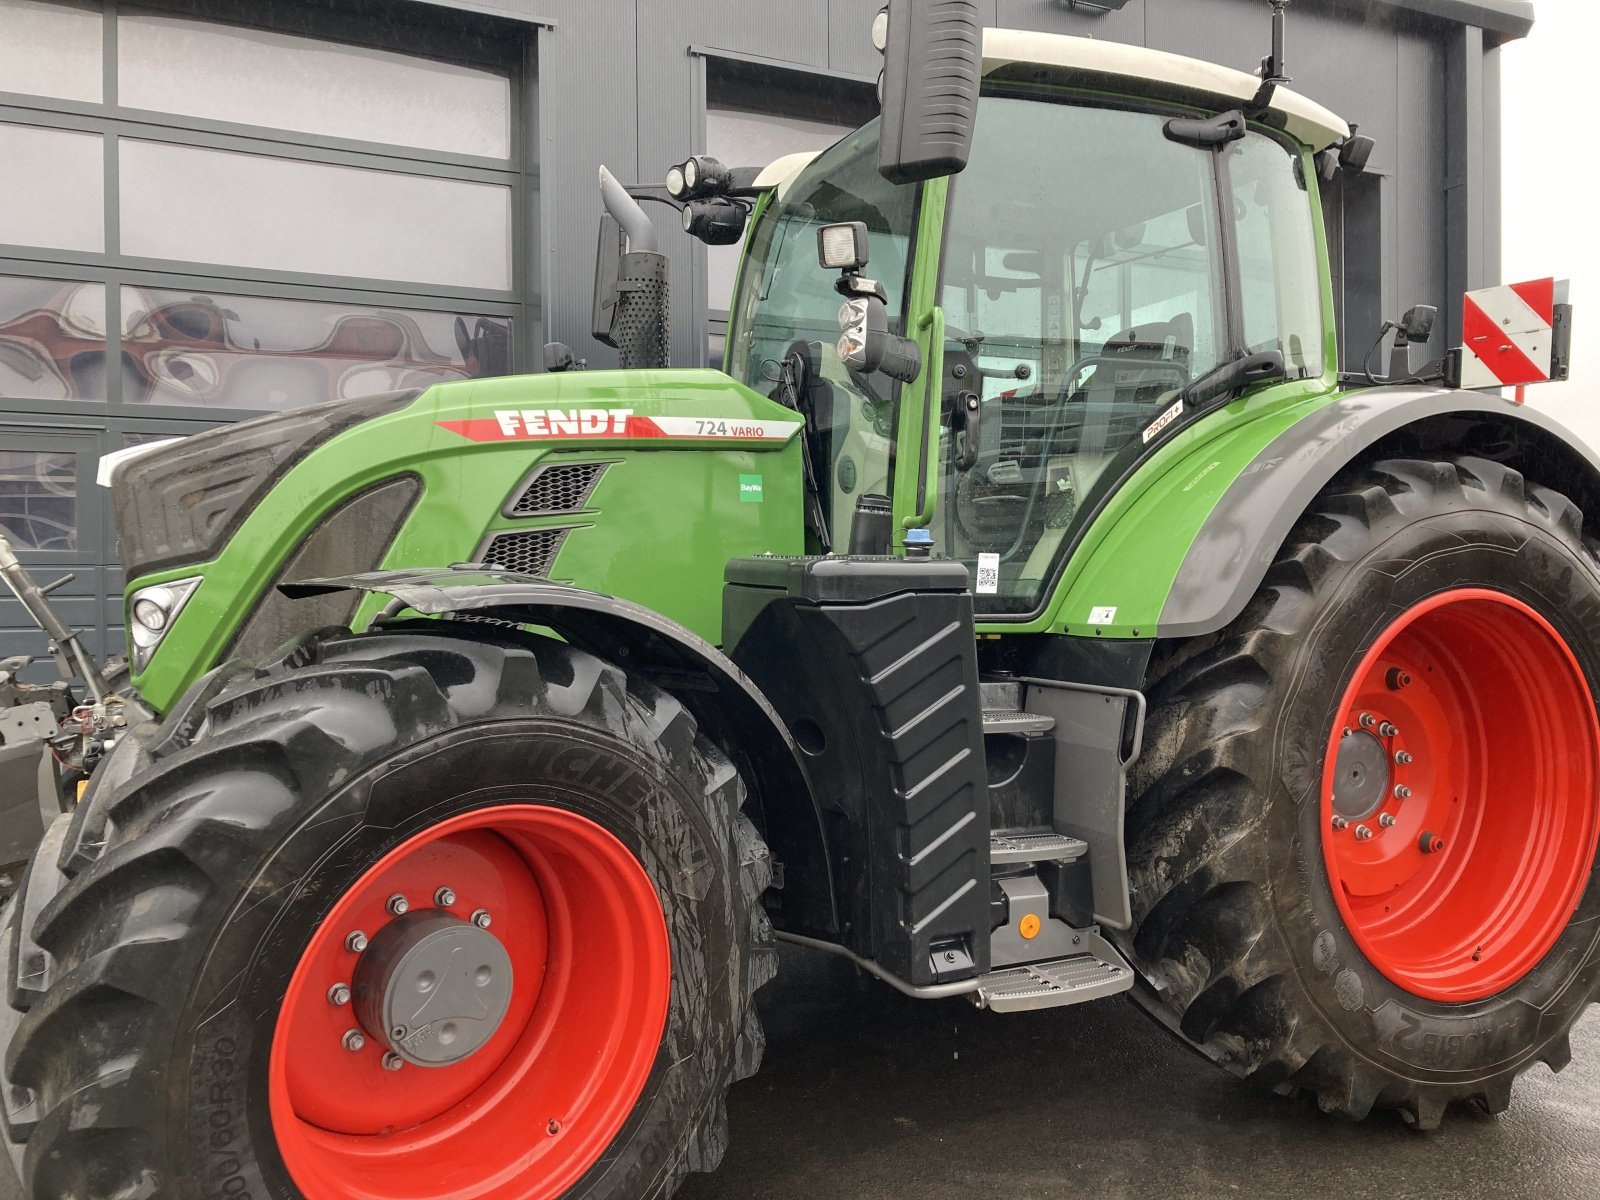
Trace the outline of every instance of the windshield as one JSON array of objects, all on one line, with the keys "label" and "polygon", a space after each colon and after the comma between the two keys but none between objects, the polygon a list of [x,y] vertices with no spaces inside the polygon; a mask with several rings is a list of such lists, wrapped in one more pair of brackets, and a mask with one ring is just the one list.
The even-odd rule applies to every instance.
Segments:
[{"label": "windshield", "polygon": [[764,395],[775,395],[784,379],[785,361],[798,351],[805,362],[806,384],[796,397],[807,418],[808,441],[826,544],[841,551],[847,543],[855,501],[863,493],[888,494],[898,391],[884,375],[865,377],[846,372],[833,348],[840,334],[837,315],[842,300],[832,286],[839,275],[818,265],[816,229],[832,222],[863,221],[869,230],[871,260],[863,273],[885,285],[890,298],[891,326],[903,330],[912,234],[916,217],[918,188],[891,184],[877,172],[878,122],[873,121],[821,154],[768,208],[752,233],[730,327],[729,374]]},{"label": "windshield", "polygon": [[[1098,503],[1184,410],[1172,410],[1185,386],[1248,349],[1282,349],[1291,378],[1322,374],[1321,297],[1309,198],[1299,156],[1272,139],[1253,134],[1219,154],[1167,139],[1167,114],[991,95],[980,101],[979,135],[968,168],[952,184],[940,294],[946,318],[939,503],[934,529],[937,552],[970,564],[980,613],[1024,615],[1037,609],[1064,549]],[[1226,191],[1236,237],[1221,238],[1218,197]],[[1229,329],[1229,280],[1238,280],[1240,329]]]}]

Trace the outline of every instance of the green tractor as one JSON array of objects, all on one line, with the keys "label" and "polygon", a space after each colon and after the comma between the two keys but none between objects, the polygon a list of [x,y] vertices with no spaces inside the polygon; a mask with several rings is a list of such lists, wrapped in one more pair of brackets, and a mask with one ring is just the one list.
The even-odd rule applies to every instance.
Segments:
[{"label": "green tractor", "polygon": [[[906,995],[1019,1014],[1125,993],[1226,1070],[1355,1118],[1384,1109],[1427,1129],[1456,1101],[1500,1112],[1530,1064],[1566,1065],[1570,1030],[1600,986],[1600,566],[1582,514],[1600,510],[1600,460],[1535,411],[1459,386],[1464,359],[1412,366],[1430,314],[1408,314],[1387,379],[1341,372],[1319,190],[1371,149],[1343,120],[1285,87],[1281,39],[1259,75],[1094,41],[978,28],[970,0],[895,1],[875,30],[886,57],[883,116],[822,153],[751,171],[691,158],[657,191],[605,180],[597,312],[624,369],[585,372],[558,346],[544,375],[453,383],[272,415],[105,462],[127,578],[128,661],[100,670],[8,551],[0,568],[80,683],[35,689],[1,677],[7,778],[42,790],[42,840],[3,920],[3,1134],[30,1198],[660,1199],[724,1154],[728,1087],[758,1069],[764,1042],[754,1003],[787,941],[839,955]],[[666,265],[635,198],[671,201],[702,238],[747,241],[722,371],[665,366]],[[1550,337],[1515,343],[1559,375],[1570,313],[1533,287]]]}]

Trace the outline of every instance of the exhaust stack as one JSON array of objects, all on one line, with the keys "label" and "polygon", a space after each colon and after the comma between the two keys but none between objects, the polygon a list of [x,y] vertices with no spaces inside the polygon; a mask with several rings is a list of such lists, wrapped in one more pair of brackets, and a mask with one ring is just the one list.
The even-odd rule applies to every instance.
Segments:
[{"label": "exhaust stack", "polygon": [[[609,222],[602,222],[597,272],[595,336],[620,351],[621,368],[656,368],[670,366],[669,323],[670,262],[658,249],[655,229],[642,208],[605,166],[599,168],[601,198],[618,235],[611,234]],[[608,258],[614,249],[615,273],[608,269]],[[614,235],[619,237],[612,247],[607,244]]]}]

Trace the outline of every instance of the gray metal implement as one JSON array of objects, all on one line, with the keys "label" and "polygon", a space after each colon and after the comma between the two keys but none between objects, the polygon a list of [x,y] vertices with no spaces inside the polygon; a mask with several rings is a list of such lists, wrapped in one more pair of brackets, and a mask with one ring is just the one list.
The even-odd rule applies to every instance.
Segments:
[{"label": "gray metal implement", "polygon": [[999,1012],[1031,1011],[1085,1002],[1129,990],[1133,983],[1133,973],[1127,966],[1109,962],[1093,952],[1060,959],[1003,968],[982,977],[972,999],[977,1006]]},{"label": "gray metal implement", "polygon": [[1088,849],[1087,843],[1080,839],[1046,830],[999,833],[991,835],[991,864],[998,865],[1004,864],[1050,862],[1071,862],[1082,856]]},{"label": "gray metal implement", "polygon": [[1019,735],[1048,732],[1055,727],[1055,717],[1025,712],[987,709],[983,713],[982,727],[985,734],[1004,734]]}]

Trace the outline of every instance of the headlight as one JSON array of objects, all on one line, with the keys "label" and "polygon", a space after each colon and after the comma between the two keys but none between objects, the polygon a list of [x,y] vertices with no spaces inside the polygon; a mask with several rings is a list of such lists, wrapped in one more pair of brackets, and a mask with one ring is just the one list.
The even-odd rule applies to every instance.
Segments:
[{"label": "headlight", "polygon": [[128,632],[131,645],[134,674],[142,672],[159,644],[197,585],[201,582],[200,576],[138,589],[130,598]]}]

